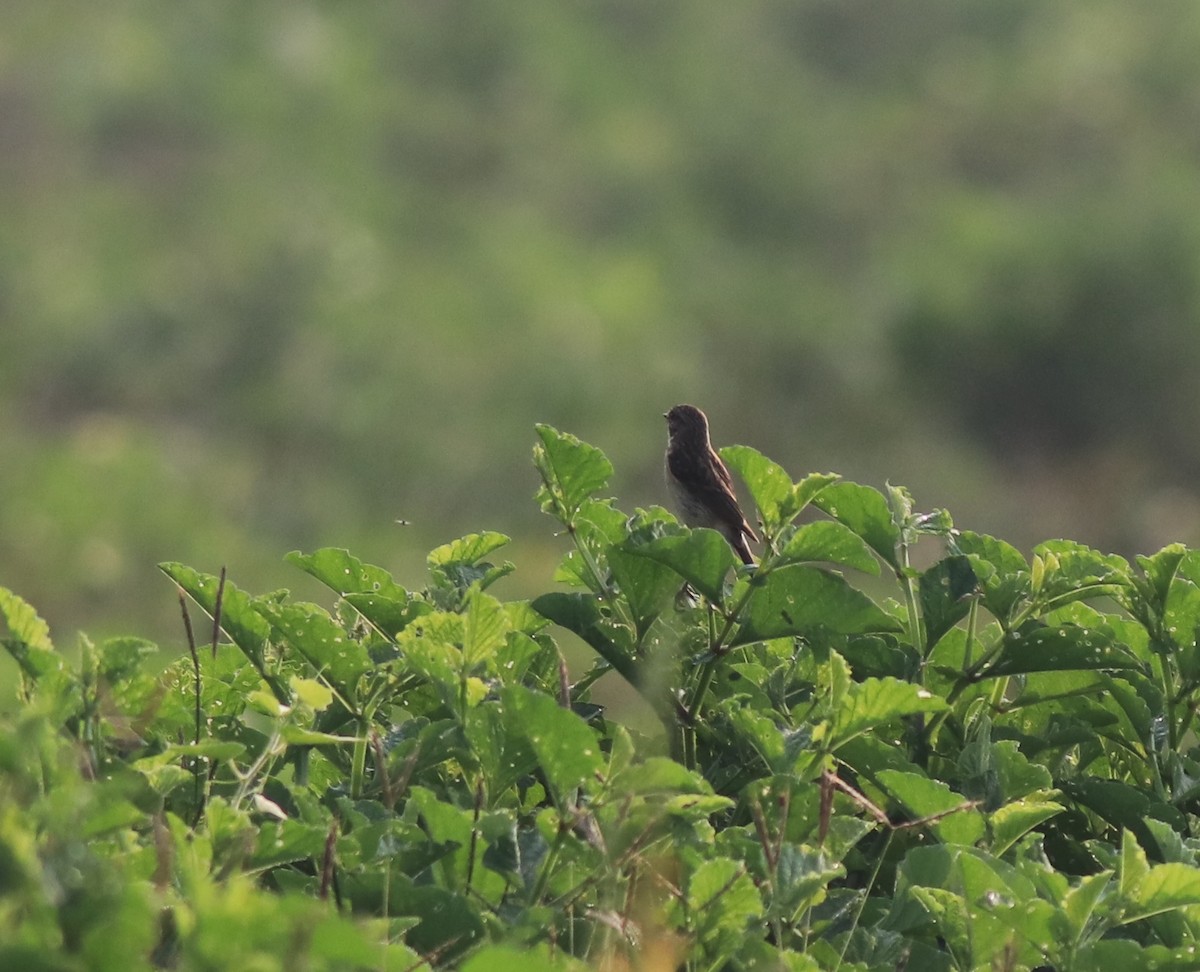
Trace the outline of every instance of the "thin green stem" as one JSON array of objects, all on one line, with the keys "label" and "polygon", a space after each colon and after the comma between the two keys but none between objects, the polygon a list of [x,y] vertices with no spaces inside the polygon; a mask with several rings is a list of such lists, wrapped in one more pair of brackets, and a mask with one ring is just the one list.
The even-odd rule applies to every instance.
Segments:
[{"label": "thin green stem", "polygon": [[352,756],[351,777],[351,795],[354,800],[361,799],[365,775],[365,765],[370,727],[370,720],[362,716],[357,723],[357,730],[355,743]]},{"label": "thin green stem", "polygon": [[[904,593],[908,616],[908,625],[911,644],[919,657],[924,661],[926,654],[926,648],[918,601],[916,585],[912,575],[908,540],[904,536],[904,532],[902,527],[898,551],[901,569],[899,575]],[[922,670],[921,683],[924,683],[924,675]]]},{"label": "thin green stem", "polygon": [[754,588],[756,579],[761,575],[761,565],[759,570],[747,585],[745,590],[729,612],[724,614],[725,620],[720,632],[714,636],[715,628],[715,619],[710,604],[709,623],[709,657],[701,668],[696,685],[687,703],[687,711],[693,719],[697,718],[702,704],[714,677],[717,665],[728,650],[725,643],[732,632]]}]

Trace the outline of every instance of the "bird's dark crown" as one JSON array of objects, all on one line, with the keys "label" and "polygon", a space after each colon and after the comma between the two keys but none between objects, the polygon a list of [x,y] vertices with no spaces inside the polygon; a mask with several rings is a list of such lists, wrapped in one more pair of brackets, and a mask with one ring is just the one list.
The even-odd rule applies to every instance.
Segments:
[{"label": "bird's dark crown", "polygon": [[665,415],[670,436],[674,437],[678,435],[693,436],[706,440],[708,433],[708,422],[704,413],[698,408],[689,404],[682,404],[672,407]]}]

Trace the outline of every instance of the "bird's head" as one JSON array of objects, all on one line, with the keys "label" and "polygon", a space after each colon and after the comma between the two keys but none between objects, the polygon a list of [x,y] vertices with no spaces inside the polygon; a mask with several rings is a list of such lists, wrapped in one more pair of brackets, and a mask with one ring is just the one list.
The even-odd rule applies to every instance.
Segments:
[{"label": "bird's head", "polygon": [[694,406],[687,404],[681,404],[675,406],[664,414],[667,424],[670,438],[706,442],[708,438],[708,422],[704,413]]}]

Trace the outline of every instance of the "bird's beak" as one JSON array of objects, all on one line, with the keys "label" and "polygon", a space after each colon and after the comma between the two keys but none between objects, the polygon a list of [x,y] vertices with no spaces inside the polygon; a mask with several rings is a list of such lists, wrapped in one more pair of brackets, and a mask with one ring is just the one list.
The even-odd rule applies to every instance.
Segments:
[{"label": "bird's beak", "polygon": [[669,413],[663,413],[663,418],[665,419],[669,417]]}]

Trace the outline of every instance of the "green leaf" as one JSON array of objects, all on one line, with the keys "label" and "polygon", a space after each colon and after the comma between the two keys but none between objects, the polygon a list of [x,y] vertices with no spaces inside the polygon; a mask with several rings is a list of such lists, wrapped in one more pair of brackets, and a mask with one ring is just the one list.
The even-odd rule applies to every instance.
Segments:
[{"label": "green leaf", "polygon": [[969,596],[976,588],[978,582],[967,557],[958,555],[945,558],[921,574],[919,585],[922,618],[926,631],[925,644],[934,646],[943,635],[969,612]]},{"label": "green leaf", "polygon": [[795,565],[769,571],[764,578],[756,578],[742,615],[742,623],[732,642],[735,646],[774,638],[830,632],[841,634],[899,631],[901,626],[897,619],[883,611],[866,595],[852,587],[840,576],[805,565]]},{"label": "green leaf", "polygon": [[879,562],[865,541],[842,523],[827,520],[814,522],[800,527],[789,540],[780,554],[778,565],[783,565],[800,562],[825,562],[841,564],[875,576],[880,574]]},{"label": "green leaf", "polygon": [[812,473],[793,485],[793,505],[797,513],[801,511],[811,503],[828,487],[842,478],[838,475],[831,473]]},{"label": "green leaf", "polygon": [[591,594],[554,592],[537,597],[530,606],[542,616],[579,636],[630,682],[636,684],[637,675],[633,665],[631,633],[627,627],[613,622],[603,611],[597,598]]},{"label": "green leaf", "polygon": [[997,856],[1003,855],[1024,835],[1047,820],[1065,811],[1065,807],[1055,802],[1032,799],[1016,801],[1001,807],[989,816],[991,839],[991,852]]},{"label": "green leaf", "polygon": [[522,731],[536,755],[561,809],[567,806],[575,789],[596,778],[604,768],[605,760],[593,730],[574,712],[560,707],[552,697],[518,685],[511,685],[502,690],[502,704],[518,719]]},{"label": "green leaf", "polygon": [[833,748],[870,729],[910,715],[943,711],[948,707],[943,700],[914,684],[891,678],[870,678],[850,686],[843,701],[833,716],[829,746]]},{"label": "green leaf", "polygon": [[783,468],[749,446],[734,445],[720,449],[721,457],[740,477],[746,484],[750,491],[760,515],[764,529],[768,535],[774,535],[794,513],[792,509],[793,486],[790,478]]},{"label": "green leaf", "polygon": [[[265,651],[271,627],[256,609],[256,601],[236,587],[232,582],[227,581],[222,592],[220,621],[221,627],[253,665],[278,700],[288,706],[291,702],[290,693],[267,659]],[[171,562],[159,564],[159,568],[211,616],[215,613],[219,579],[212,575],[204,574],[182,564]]]},{"label": "green leaf", "polygon": [[502,533],[488,531],[476,534],[469,534],[436,548],[430,552],[427,558],[427,564],[430,569],[434,570],[456,564],[473,565],[487,555],[509,543],[511,539]]},{"label": "green leaf", "polygon": [[1166,602],[1171,584],[1181,564],[1189,553],[1183,544],[1175,543],[1163,548],[1154,555],[1137,557],[1137,562],[1143,571],[1152,596],[1152,609],[1157,613],[1161,613]]},{"label": "green leaf", "polygon": [[611,547],[608,551],[608,563],[620,592],[626,600],[639,634],[644,633],[663,610],[667,608],[681,587],[679,575],[666,565],[653,559],[630,552],[620,547]]},{"label": "green leaf", "polygon": [[879,491],[867,486],[842,480],[827,486],[812,500],[814,504],[862,538],[884,561],[898,571],[897,548],[900,536],[886,498]]},{"label": "green leaf", "polygon": [[[1064,794],[1084,806],[1115,827],[1129,830],[1136,835],[1140,844],[1144,847],[1157,850],[1156,841],[1144,821],[1150,817],[1166,822],[1181,831],[1186,829],[1186,820],[1178,809],[1163,802],[1150,793],[1117,780],[1083,777],[1072,780],[1061,780],[1059,785]],[[1161,859],[1161,854],[1154,854]]]},{"label": "green leaf", "polygon": [[355,708],[358,704],[357,684],[362,675],[374,666],[361,643],[352,639],[320,606],[303,603],[280,604],[259,601],[255,606],[258,612],[280,632],[294,650],[301,654],[342,698],[343,703]]},{"label": "green leaf", "polygon": [[390,886],[388,898],[391,914],[419,918],[420,922],[407,933],[405,942],[423,955],[437,954],[442,962],[451,964],[474,944],[484,940],[486,933],[482,919],[466,895],[456,893],[441,887],[416,883],[410,878],[398,875]]},{"label": "green leaf", "polygon": [[1029,595],[1031,583],[1030,569],[1023,556],[1010,544],[989,536],[968,531],[962,531],[954,535],[949,545],[951,551],[967,557],[982,588],[984,604],[996,618],[1006,622],[1011,618],[1018,603]]},{"label": "green leaf", "polygon": [[905,807],[911,819],[934,818],[929,825],[943,841],[954,844],[972,845],[984,835],[986,829],[982,816],[965,797],[953,791],[944,783],[911,773],[884,770],[875,775],[877,780],[895,800]]},{"label": "green leaf", "polygon": [[697,935],[701,940],[723,931],[741,934],[750,922],[760,916],[763,910],[761,896],[742,863],[727,858],[716,858],[703,861],[694,870],[688,883],[686,901]]},{"label": "green leaf", "polygon": [[406,597],[393,597],[369,593],[353,593],[344,595],[344,601],[356,611],[383,636],[393,640],[406,627],[416,619],[435,609],[428,601],[412,599]]},{"label": "green leaf", "polygon": [[534,462],[543,480],[537,496],[543,510],[553,515],[565,524],[572,524],[582,504],[594,493],[606,487],[613,471],[612,464],[600,450],[579,440],[575,436],[559,432],[548,425],[539,424],[535,427],[540,443],[534,447]]},{"label": "green leaf", "polygon": [[31,605],[9,589],[0,586],[0,615],[8,629],[10,635],[35,651],[51,652],[55,649],[50,638],[48,625],[37,613]]},{"label": "green leaf", "polygon": [[1065,605],[1102,597],[1115,597],[1126,593],[1134,582],[1128,563],[1119,556],[1102,554],[1084,545],[1065,540],[1054,540],[1040,544],[1034,549],[1032,575],[1034,582],[1034,595],[1041,610],[1061,609]]},{"label": "green leaf", "polygon": [[483,590],[515,569],[510,561],[498,566],[481,561],[483,557],[509,543],[510,538],[495,531],[468,535],[434,549],[428,556],[427,565],[435,584],[443,588],[464,592],[474,585]]},{"label": "green leaf", "polygon": [[321,548],[308,555],[295,550],[285,555],[285,561],[309,574],[340,595],[353,594],[367,594],[407,601],[408,594],[384,568],[364,563],[342,548]]},{"label": "green leaf", "polygon": [[553,958],[541,947],[529,949],[498,945],[491,945],[477,952],[462,966],[462,972],[566,972],[571,969],[584,972],[588,967],[564,954],[560,949]]},{"label": "green leaf", "polygon": [[492,659],[499,650],[504,647],[510,629],[507,614],[499,600],[475,588],[470,594],[464,614],[465,618],[463,647],[464,663],[469,667]]},{"label": "green leaf", "polygon": [[677,535],[661,537],[648,542],[623,547],[628,553],[648,558],[668,567],[711,601],[719,603],[724,597],[724,581],[736,562],[732,549],[722,535],[715,530],[700,528]]},{"label": "green leaf", "polygon": [[1124,647],[1113,642],[1111,636],[1103,630],[1083,628],[1074,625],[1044,626],[1026,626],[1018,631],[1011,631],[1006,634],[999,658],[981,673],[981,679],[1037,672],[1102,669],[1141,669],[1141,663]]},{"label": "green leaf", "polygon": [[1193,866],[1179,863],[1168,863],[1152,867],[1139,883],[1125,904],[1125,908],[1120,917],[1120,924],[1126,924],[1177,909],[1200,905],[1200,870]]}]

